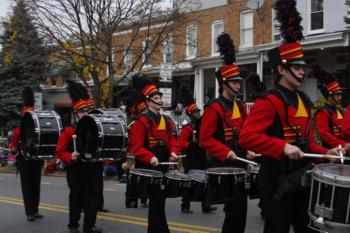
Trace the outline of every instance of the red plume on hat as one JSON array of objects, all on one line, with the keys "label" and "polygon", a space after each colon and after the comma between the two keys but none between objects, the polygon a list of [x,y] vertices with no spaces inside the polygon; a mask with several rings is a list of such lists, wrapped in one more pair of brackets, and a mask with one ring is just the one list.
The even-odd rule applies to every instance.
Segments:
[{"label": "red plume on hat", "polygon": [[281,35],[284,40],[282,44],[278,47],[273,49],[268,52],[269,59],[272,66],[275,67],[282,64],[289,65],[306,65],[304,59],[304,55],[301,46],[299,42],[304,39],[302,31],[303,29],[301,25],[302,18],[296,7],[296,0],[277,0],[273,7],[276,12],[276,19],[280,24],[280,29]]},{"label": "red plume on hat", "polygon": [[221,85],[223,81],[238,80],[236,81],[242,80],[239,67],[235,64],[236,59],[236,55],[235,48],[233,41],[228,33],[221,33],[223,34],[219,35],[216,42],[219,48],[219,51],[221,56],[224,61],[224,66],[220,67],[218,71],[216,73],[216,77],[220,85]]}]

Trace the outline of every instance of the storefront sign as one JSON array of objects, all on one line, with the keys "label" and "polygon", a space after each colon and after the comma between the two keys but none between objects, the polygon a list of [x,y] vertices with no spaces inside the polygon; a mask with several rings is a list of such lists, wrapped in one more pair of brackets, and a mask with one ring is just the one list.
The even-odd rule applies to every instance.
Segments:
[{"label": "storefront sign", "polygon": [[171,106],[172,100],[172,89],[170,88],[159,88],[160,92],[164,93],[163,94],[162,98],[164,105],[163,103],[163,107],[168,108],[172,107]]},{"label": "storefront sign", "polygon": [[167,82],[171,83],[172,81],[172,63],[162,63],[160,67],[160,74],[159,81],[162,82]]}]

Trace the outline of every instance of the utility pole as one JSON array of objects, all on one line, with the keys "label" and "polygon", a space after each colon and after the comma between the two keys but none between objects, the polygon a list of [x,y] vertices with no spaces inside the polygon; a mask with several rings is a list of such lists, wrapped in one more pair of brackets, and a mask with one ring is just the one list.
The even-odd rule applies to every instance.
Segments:
[{"label": "utility pole", "polygon": [[347,38],[348,42],[347,49],[347,73],[346,78],[347,76],[346,84],[347,82],[347,87],[346,96],[349,103],[350,101],[350,65],[350,0],[345,0],[345,3],[348,7],[347,11],[347,15],[345,16],[344,17],[344,21],[347,25],[348,30],[347,31]]}]

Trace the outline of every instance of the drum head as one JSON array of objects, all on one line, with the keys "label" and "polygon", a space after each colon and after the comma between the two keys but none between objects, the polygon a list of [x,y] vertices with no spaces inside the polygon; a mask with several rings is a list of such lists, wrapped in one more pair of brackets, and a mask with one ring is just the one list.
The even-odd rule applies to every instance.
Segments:
[{"label": "drum head", "polygon": [[189,170],[188,174],[192,181],[193,180],[203,183],[206,183],[206,172],[204,170],[200,170],[192,169],[194,170]]},{"label": "drum head", "polygon": [[189,181],[190,179],[189,175],[184,174],[179,172],[180,171],[170,171],[164,175],[166,176],[166,177],[171,179],[178,180],[182,180]]},{"label": "drum head", "polygon": [[156,177],[160,178],[163,177],[163,173],[159,171],[146,169],[134,169],[129,171],[131,172],[129,173],[142,176],[152,177]]},{"label": "drum head", "polygon": [[313,177],[318,178],[316,179],[327,181],[332,183],[341,184],[346,186],[350,186],[350,165],[338,164],[320,164],[315,167],[313,171]]},{"label": "drum head", "polygon": [[90,114],[94,114],[107,115],[115,116],[119,118],[123,123],[127,124],[127,117],[125,113],[121,110],[117,108],[110,108],[106,109],[96,109],[91,111]]},{"label": "drum head", "polygon": [[246,174],[246,173],[245,169],[240,168],[228,167],[218,167],[216,168],[210,168],[206,170],[207,175],[208,174],[219,175],[224,175],[241,174]]}]

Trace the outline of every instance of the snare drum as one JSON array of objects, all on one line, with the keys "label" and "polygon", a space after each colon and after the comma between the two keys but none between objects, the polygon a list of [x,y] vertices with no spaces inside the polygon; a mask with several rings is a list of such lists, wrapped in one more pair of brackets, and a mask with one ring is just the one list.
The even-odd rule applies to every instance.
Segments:
[{"label": "snare drum", "polygon": [[255,199],[260,198],[260,194],[258,184],[258,176],[260,168],[260,165],[253,165],[249,164],[247,167],[248,179],[247,180],[249,189],[248,194],[250,199]]},{"label": "snare drum", "polygon": [[319,228],[324,229],[329,232],[350,232],[350,166],[341,164],[320,164],[313,169],[309,207],[308,212],[313,224]]},{"label": "snare drum", "polygon": [[191,180],[189,176],[180,172],[176,170],[172,171],[169,171],[169,172],[165,174],[165,190],[166,196],[167,198],[171,198],[182,197],[184,193],[189,191],[191,186]]},{"label": "snare drum", "polygon": [[247,174],[246,170],[241,168],[225,167],[220,167],[216,168],[210,168],[206,170],[208,186],[208,202],[212,204],[222,204],[228,201],[233,200],[239,197],[242,197],[246,195],[246,190],[245,186]]},{"label": "snare drum", "polygon": [[189,170],[188,174],[191,180],[191,188],[190,195],[191,199],[189,200],[196,202],[200,202],[204,201],[207,195],[207,180],[206,173],[204,170],[200,170],[192,169],[194,170]]},{"label": "snare drum", "polygon": [[164,188],[163,181],[163,173],[159,171],[144,169],[134,169],[130,171],[128,177],[126,191],[126,199],[149,198],[158,195],[162,192]]},{"label": "snare drum", "polygon": [[121,122],[119,118],[115,116],[109,115],[93,114],[89,114],[80,119],[78,123],[76,128],[77,142],[77,150],[81,155],[80,157],[85,161],[97,161],[111,159],[120,159],[125,156],[125,152],[127,147],[128,133],[126,124]]},{"label": "snare drum", "polygon": [[46,159],[53,158],[55,154],[56,146],[58,140],[62,129],[62,124],[60,116],[54,111],[31,111],[25,113],[21,120],[20,139],[20,147],[22,155],[27,159]]}]

